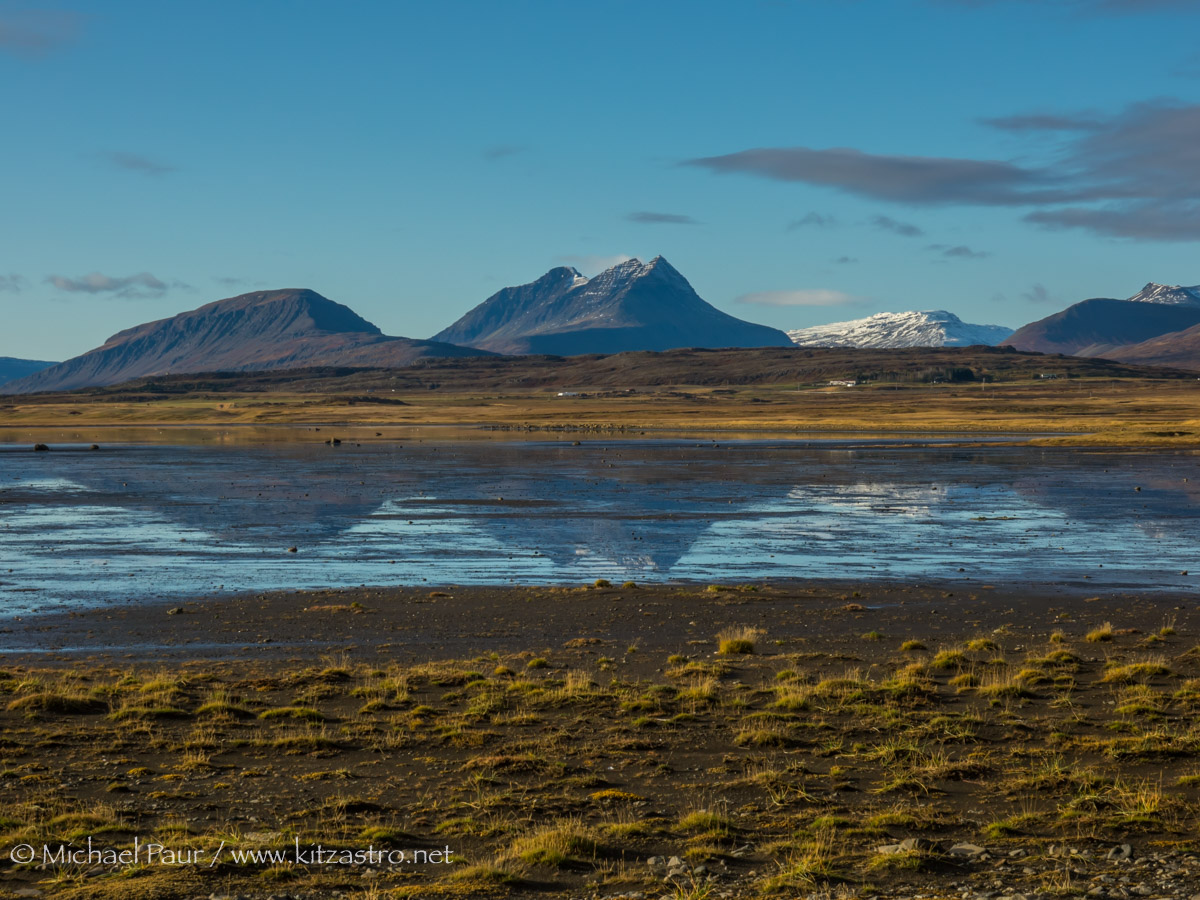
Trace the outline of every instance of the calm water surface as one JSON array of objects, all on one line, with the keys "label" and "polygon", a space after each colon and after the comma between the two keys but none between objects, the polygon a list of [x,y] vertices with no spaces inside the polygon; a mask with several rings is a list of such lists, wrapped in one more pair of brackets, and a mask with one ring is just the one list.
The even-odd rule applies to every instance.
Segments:
[{"label": "calm water surface", "polygon": [[819,578],[1066,582],[1103,589],[1193,591],[1200,568],[1200,457],[1187,453],[1134,453],[1002,447],[969,448],[786,440],[698,441],[692,440],[610,441],[344,443],[287,443],[222,446],[135,444],[33,454],[27,445],[0,447],[0,615],[64,605],[105,604],[222,592],[371,584],[701,580],[731,583],[776,578]]}]

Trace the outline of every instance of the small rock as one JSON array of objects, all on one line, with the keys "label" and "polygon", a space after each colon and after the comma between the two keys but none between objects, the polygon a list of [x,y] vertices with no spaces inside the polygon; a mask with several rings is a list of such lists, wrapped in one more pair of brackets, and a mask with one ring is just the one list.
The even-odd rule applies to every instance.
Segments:
[{"label": "small rock", "polygon": [[667,862],[667,866],[671,868],[686,867],[686,862],[677,856],[671,856]]},{"label": "small rock", "polygon": [[43,443],[36,443],[33,447],[34,452],[46,452],[50,450],[49,446]]},{"label": "small rock", "polygon": [[954,844],[949,850],[950,855],[971,858],[975,858],[983,855],[987,852],[985,848],[971,843],[964,843]]},{"label": "small rock", "polygon": [[1120,861],[1132,858],[1132,848],[1130,844],[1125,843],[1111,848],[1106,855],[1106,859],[1112,861]]}]

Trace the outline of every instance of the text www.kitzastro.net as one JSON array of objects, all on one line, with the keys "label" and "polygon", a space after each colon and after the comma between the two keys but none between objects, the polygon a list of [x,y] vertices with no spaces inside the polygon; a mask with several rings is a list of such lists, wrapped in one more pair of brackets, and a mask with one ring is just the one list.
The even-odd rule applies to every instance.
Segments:
[{"label": "text www.kitzastro.net", "polygon": [[212,868],[222,864],[238,866],[283,865],[314,866],[387,866],[445,864],[453,863],[453,850],[447,845],[440,849],[395,849],[370,845],[364,848],[328,847],[320,843],[304,845],[298,837],[289,845],[278,847],[241,847],[223,841],[216,849],[172,846],[135,838],[132,845],[120,848],[96,845],[90,836],[85,841],[64,843],[22,844],[13,847],[5,854],[13,864],[49,867],[86,866],[124,867],[137,865],[160,866],[199,866]]}]

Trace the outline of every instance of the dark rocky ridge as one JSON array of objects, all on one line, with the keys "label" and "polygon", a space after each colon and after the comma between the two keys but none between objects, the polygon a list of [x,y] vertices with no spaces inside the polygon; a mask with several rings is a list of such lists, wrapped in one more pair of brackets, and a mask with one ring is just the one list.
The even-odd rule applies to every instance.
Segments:
[{"label": "dark rocky ridge", "polygon": [[4,393],[20,393],[60,390],[114,384],[141,377],[179,373],[268,370],[327,365],[401,367],[425,357],[458,357],[488,355],[485,351],[429,341],[386,336],[374,325],[347,308],[308,289],[289,289],[250,293],[210,303],[197,309],[123,330],[94,350],[3,385]]},{"label": "dark rocky ridge", "polygon": [[700,298],[678,271],[660,256],[645,264],[636,259],[621,263],[588,280],[571,267],[555,268],[533,283],[501,290],[432,338],[506,354],[547,354],[563,356],[634,351],[659,351],[690,347],[720,348],[737,347],[792,346],[784,331],[743,321],[718,310]]}]

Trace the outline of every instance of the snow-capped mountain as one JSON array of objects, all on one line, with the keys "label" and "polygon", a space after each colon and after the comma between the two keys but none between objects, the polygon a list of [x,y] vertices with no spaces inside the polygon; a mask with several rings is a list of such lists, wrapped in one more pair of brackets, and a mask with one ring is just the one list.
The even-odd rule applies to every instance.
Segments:
[{"label": "snow-capped mountain", "polygon": [[867,318],[787,331],[788,335],[797,346],[888,348],[996,345],[1011,335],[1013,330],[1003,326],[965,323],[955,315],[943,310],[878,313]]},{"label": "snow-capped mountain", "polygon": [[1133,302],[1142,302],[1181,306],[1200,306],[1200,285],[1188,287],[1176,285],[1166,285],[1150,282],[1142,290],[1128,299]]}]

